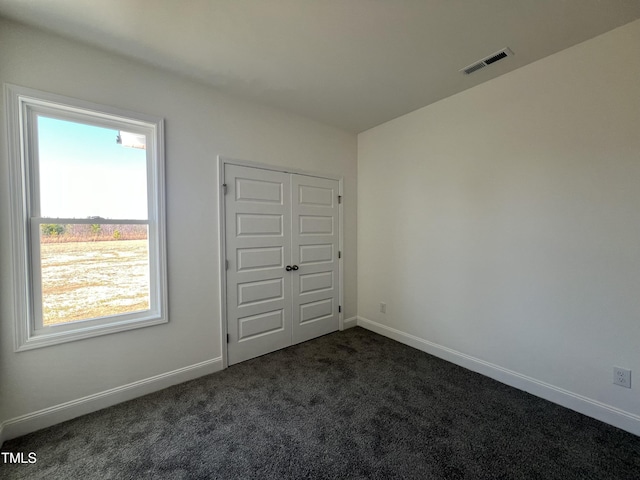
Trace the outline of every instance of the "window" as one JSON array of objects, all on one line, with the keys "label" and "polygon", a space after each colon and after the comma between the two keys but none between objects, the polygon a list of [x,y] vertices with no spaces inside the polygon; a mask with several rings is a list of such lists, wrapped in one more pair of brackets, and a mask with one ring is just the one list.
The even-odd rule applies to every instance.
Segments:
[{"label": "window", "polygon": [[132,113],[20,87],[6,85],[11,188],[16,328],[16,350],[23,350],[167,322],[164,228],[164,187],[163,120],[158,118]]}]

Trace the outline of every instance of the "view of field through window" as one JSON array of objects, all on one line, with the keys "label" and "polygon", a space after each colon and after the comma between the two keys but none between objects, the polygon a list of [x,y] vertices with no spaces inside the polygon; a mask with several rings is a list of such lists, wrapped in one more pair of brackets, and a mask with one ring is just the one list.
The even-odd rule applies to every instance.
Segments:
[{"label": "view of field through window", "polygon": [[[147,215],[147,182],[145,140],[143,136],[97,126],[40,116],[38,120],[38,135],[40,194],[40,270],[42,301],[42,325],[48,326],[142,311],[150,309],[150,272]],[[137,143],[127,146],[122,137],[133,137]],[[132,223],[110,223],[125,220]],[[77,218],[83,222],[72,223]]]},{"label": "view of field through window", "polygon": [[149,268],[147,227],[139,225],[83,224],[60,225],[56,224],[41,225],[41,258],[43,325],[46,326],[145,310],[149,310]]}]

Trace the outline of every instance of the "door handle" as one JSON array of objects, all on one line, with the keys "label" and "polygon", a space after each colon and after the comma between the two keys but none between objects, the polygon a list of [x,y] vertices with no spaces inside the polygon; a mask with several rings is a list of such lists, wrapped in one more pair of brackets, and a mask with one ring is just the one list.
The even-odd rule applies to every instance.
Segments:
[{"label": "door handle", "polygon": [[293,270],[293,267],[289,265],[287,265],[285,269],[287,270],[285,271],[289,271]]},{"label": "door handle", "polygon": [[300,268],[296,265],[294,265],[290,268],[292,268],[292,270],[296,271]]}]

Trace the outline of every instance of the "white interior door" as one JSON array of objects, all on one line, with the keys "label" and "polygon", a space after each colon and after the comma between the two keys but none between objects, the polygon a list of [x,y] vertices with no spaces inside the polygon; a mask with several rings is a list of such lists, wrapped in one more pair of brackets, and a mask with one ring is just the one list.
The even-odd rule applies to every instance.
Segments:
[{"label": "white interior door", "polygon": [[291,180],[292,198],[292,263],[299,268],[294,271],[293,286],[293,296],[292,343],[298,343],[338,330],[339,326],[338,249],[339,245],[338,198],[339,186],[337,181],[323,178],[301,175],[293,175]]},{"label": "white interior door", "polygon": [[291,342],[291,302],[292,274],[285,269],[291,256],[291,231],[290,176],[285,173],[227,164],[225,168],[225,180],[227,191],[225,198],[227,274],[227,305],[228,361],[230,365],[289,346]]},{"label": "white interior door", "polygon": [[226,187],[225,204],[226,282],[226,301],[228,344],[228,365],[233,364],[338,330],[339,322],[338,248],[339,244],[338,197],[339,183],[334,180],[230,164],[226,164],[224,174]]}]

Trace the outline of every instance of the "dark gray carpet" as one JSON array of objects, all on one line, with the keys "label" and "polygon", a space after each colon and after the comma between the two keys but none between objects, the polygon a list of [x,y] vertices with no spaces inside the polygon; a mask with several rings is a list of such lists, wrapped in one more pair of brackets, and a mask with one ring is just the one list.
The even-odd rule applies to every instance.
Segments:
[{"label": "dark gray carpet", "polygon": [[361,328],[355,327],[234,366],[229,369],[4,443],[3,452],[37,452],[37,464],[0,466],[1,479],[143,479],[220,478],[299,479],[310,478],[523,479],[640,479],[640,438],[451,364]]}]

